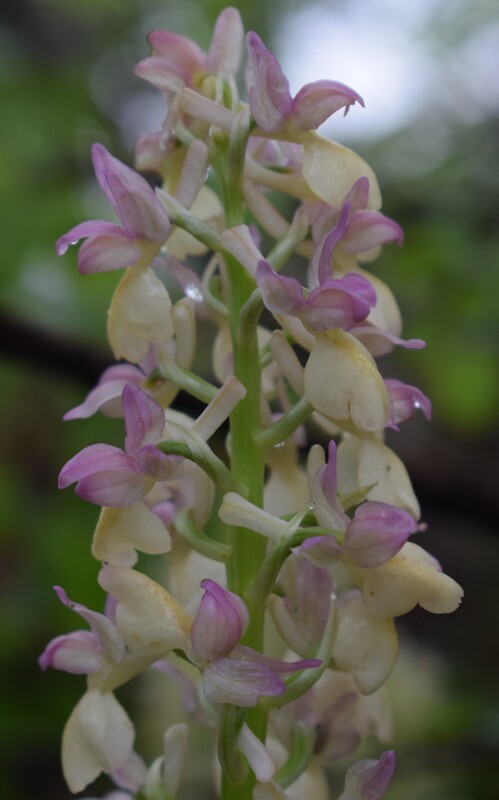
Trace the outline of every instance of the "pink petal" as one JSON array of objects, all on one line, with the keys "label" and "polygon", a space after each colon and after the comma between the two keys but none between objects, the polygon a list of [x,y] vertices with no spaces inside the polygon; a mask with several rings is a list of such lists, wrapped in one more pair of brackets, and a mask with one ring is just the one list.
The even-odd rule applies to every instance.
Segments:
[{"label": "pink petal", "polygon": [[392,417],[395,424],[403,422],[410,418],[417,409],[421,410],[427,419],[431,421],[432,409],[431,401],[422,391],[415,387],[394,379],[387,379],[385,381],[392,407]]},{"label": "pink petal", "polygon": [[303,321],[315,330],[324,331],[336,328],[343,328],[348,330],[355,324],[364,320],[369,314],[371,309],[376,303],[376,292],[368,280],[359,275],[353,274],[348,274],[339,279],[330,278],[311,292],[305,302],[305,307],[301,316]]},{"label": "pink petal", "polygon": [[300,558],[298,564],[295,587],[296,597],[296,602],[292,612],[298,627],[302,633],[310,642],[317,642],[322,636],[331,611],[331,596],[333,589],[332,579],[327,569],[315,565],[305,558]]},{"label": "pink petal", "polygon": [[381,800],[391,781],[395,767],[396,760],[394,751],[385,751],[379,760],[366,759],[353,764],[348,770],[345,781],[345,788],[339,800]]},{"label": "pink petal", "polygon": [[142,256],[142,251],[140,243],[126,235],[121,228],[116,227],[116,232],[111,236],[93,236],[86,240],[81,247],[78,254],[78,269],[81,274],[90,274],[115,270],[129,266],[139,261]]},{"label": "pink petal", "polygon": [[299,555],[309,558],[316,565],[326,566],[332,563],[338,562],[341,558],[344,548],[339,544],[335,535],[331,533],[323,536],[311,537],[301,544],[297,551]]},{"label": "pink petal", "polygon": [[188,38],[162,29],[156,29],[151,32],[148,37],[149,44],[151,45],[153,56],[161,56],[169,59],[174,64],[179,71],[183,71],[185,75],[193,75],[201,69],[205,56],[203,52],[198,45]]},{"label": "pink petal", "polygon": [[342,241],[342,249],[348,253],[359,253],[367,251],[386,243],[392,242],[402,245],[404,237],[402,229],[395,221],[376,211],[361,210],[354,213],[350,218],[347,232]]},{"label": "pink petal", "polygon": [[67,462],[60,472],[58,486],[62,489],[77,481],[96,473],[102,474],[107,471],[118,472],[137,472],[136,461],[117,447],[105,444],[94,444],[85,448]]},{"label": "pink petal", "polygon": [[355,182],[345,199],[350,203],[351,210],[355,212],[357,211],[366,209],[368,203],[370,186],[368,177],[361,177]]},{"label": "pink petal", "polygon": [[358,102],[364,107],[364,102],[360,96],[347,86],[341,83],[329,80],[322,80],[304,85],[293,100],[291,117],[295,125],[302,130],[314,130],[340,108],[345,108],[345,114],[351,104]]},{"label": "pink petal", "polygon": [[325,498],[329,506],[346,521],[348,521],[337,495],[337,448],[335,440],[331,439],[328,446],[328,460],[326,465],[320,476],[322,490]]},{"label": "pink petal", "polygon": [[67,607],[74,611],[90,625],[93,637],[106,652],[112,660],[116,662],[121,660],[125,654],[125,645],[113,621],[108,615],[88,609],[85,605],[74,602],[69,598],[63,588],[59,586],[53,586],[59,600]]},{"label": "pink petal", "polygon": [[207,63],[211,72],[216,72],[221,67],[233,73],[237,72],[241,62],[244,37],[244,30],[239,12],[234,8],[228,7],[223,10],[217,18],[207,58]]},{"label": "pink petal", "polygon": [[144,59],[137,64],[134,70],[135,75],[140,78],[146,80],[159,90],[167,93],[174,92],[179,92],[185,85],[190,83],[190,75],[188,71],[177,64],[170,58],[159,56],[153,56]]},{"label": "pink petal", "polygon": [[153,444],[142,447],[138,452],[137,455],[141,473],[152,478],[156,481],[165,481],[177,479],[183,475],[184,460],[179,456],[165,454]]},{"label": "pink petal", "polygon": [[312,260],[311,269],[312,275],[317,274],[319,286],[327,280],[331,278],[332,274],[332,260],[334,249],[343,237],[347,229],[347,224],[350,211],[350,202],[346,202],[343,206],[339,220],[329,233],[325,235],[314,253]]},{"label": "pink petal", "polygon": [[123,388],[128,383],[133,382],[138,385],[145,379],[145,374],[136,366],[122,363],[107,368],[101,376],[97,385],[87,396],[84,402],[66,413],[62,419],[67,420],[89,417],[99,410],[107,416],[121,416],[123,412],[121,400]]},{"label": "pink petal", "polygon": [[143,238],[152,242],[164,242],[168,235],[170,228],[169,218],[162,204],[155,194],[152,188],[144,181],[144,186],[136,186],[132,188],[121,177],[110,174],[108,178],[109,189],[113,195],[116,212],[123,225],[125,232],[132,238]]},{"label": "pink petal", "polygon": [[294,278],[277,274],[267,262],[262,260],[258,265],[256,275],[257,285],[261,292],[263,301],[266,307],[274,313],[290,315],[298,315],[305,305],[303,290],[299,282]]},{"label": "pink petal", "polygon": [[101,236],[111,236],[109,237],[119,236],[123,234],[121,227],[113,223],[97,220],[91,220],[79,224],[58,239],[56,243],[56,251],[57,255],[63,255],[67,250],[69,246],[77,244],[80,239],[90,237]]},{"label": "pink petal", "polygon": [[102,651],[102,646],[95,634],[89,631],[78,631],[56,637],[48,644],[38,661],[40,668],[44,671],[49,667],[75,674],[90,674],[98,671],[103,666]]},{"label": "pink petal", "polygon": [[418,529],[417,523],[406,511],[386,503],[375,501],[368,501],[359,506],[356,511],[353,519],[348,526],[345,538],[345,551],[349,558],[358,566],[366,568],[373,568],[379,566],[389,560],[402,548],[409,536]]},{"label": "pink petal", "polygon": [[322,663],[320,659],[304,659],[291,662],[273,659],[262,654],[252,648],[243,645],[239,645],[235,648],[234,653],[244,658],[249,659],[270,669],[277,673],[287,674],[297,671],[319,667]]},{"label": "pink petal", "polygon": [[422,349],[427,345],[422,339],[414,339],[404,340],[388,330],[384,330],[365,320],[363,323],[352,328],[348,331],[361,341],[371,353],[373,356],[377,357],[391,353],[395,346],[400,346],[409,349]]},{"label": "pink petal", "polygon": [[224,589],[212,580],[206,579],[201,584],[204,594],[192,626],[191,641],[195,652],[198,657],[207,661],[212,661],[231,652],[244,633],[249,623],[249,614],[245,604],[239,596]]},{"label": "pink petal", "polygon": [[281,678],[273,671],[262,664],[228,658],[220,658],[203,668],[203,686],[206,699],[213,703],[228,703],[246,708],[255,706],[261,696],[274,696],[282,694],[285,689],[285,685]]},{"label": "pink petal", "polygon": [[246,70],[246,81],[251,112],[257,123],[262,130],[269,132],[277,130],[282,126],[285,118],[292,110],[292,102],[287,79],[284,75],[277,59],[264,45],[259,36],[253,32],[248,32],[246,39],[248,54],[248,62]]},{"label": "pink petal", "polygon": [[121,185],[126,185],[129,191],[133,191],[133,189],[147,189],[151,190],[146,180],[134,170],[129,167],[111,155],[102,144],[97,143],[92,146],[92,157],[95,173],[102,190],[111,206],[115,211],[118,217],[120,216],[115,197],[109,182],[110,178],[115,179],[119,179]]},{"label": "pink petal", "polygon": [[101,506],[107,506],[117,508],[126,507],[141,500],[151,489],[154,483],[152,479],[142,475],[128,471],[108,471],[101,473],[95,473],[79,480],[75,490],[76,494],[86,501]]},{"label": "pink petal", "polygon": [[126,432],[125,449],[128,454],[136,453],[142,446],[156,442],[161,438],[165,423],[165,416],[164,411],[156,401],[134,383],[130,383],[123,388],[122,400]]}]

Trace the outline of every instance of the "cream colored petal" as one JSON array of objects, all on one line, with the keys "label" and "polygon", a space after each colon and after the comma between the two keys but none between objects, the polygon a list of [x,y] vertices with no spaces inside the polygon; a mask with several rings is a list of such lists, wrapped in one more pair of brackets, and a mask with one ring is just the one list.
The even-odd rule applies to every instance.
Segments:
[{"label": "cream colored petal", "polygon": [[305,368],[305,393],[310,403],[315,409],[341,427],[349,429],[353,426],[360,432],[378,432],[383,430],[388,420],[390,409],[388,395],[382,378],[372,357],[365,347],[352,336],[344,331],[338,329],[318,334]]},{"label": "cream colored petal", "polygon": [[370,617],[361,595],[351,600],[346,607],[340,609],[338,625],[332,655],[337,668],[351,671],[357,686],[363,694],[370,694],[379,688],[386,680],[396,661],[398,649],[398,642],[394,624],[391,618],[382,619]]},{"label": "cream colored petal", "polygon": [[188,741],[188,726],[184,723],[179,723],[169,727],[165,733],[164,738],[164,756],[163,779],[164,787],[168,796],[175,797],[179,789],[184,772]]},{"label": "cream colored petal", "polygon": [[306,473],[289,457],[289,446],[285,445],[279,450],[283,450],[279,465],[273,452],[271,473],[264,490],[264,509],[270,513],[278,517],[296,513],[310,502]]},{"label": "cream colored petal", "polygon": [[200,586],[202,580],[209,579],[223,586],[226,582],[225,566],[220,562],[210,559],[194,550],[182,540],[177,540],[168,561],[168,585],[174,595],[194,618],[204,591]]},{"label": "cream colored petal", "polygon": [[348,495],[369,486],[374,485],[367,495],[368,500],[384,502],[396,506],[405,510],[418,521],[420,514],[420,508],[407,471],[399,457],[386,445],[375,439],[357,439],[353,437],[348,437],[338,446],[337,459],[338,490],[340,495]]},{"label": "cream colored petal", "polygon": [[328,800],[330,796],[329,785],[324,771],[318,759],[312,759],[307,768],[297,780],[286,789],[288,800],[304,800],[304,798],[314,798],[314,800]]},{"label": "cream colored petal", "polygon": [[116,612],[116,624],[131,653],[150,658],[151,662],[175,649],[189,649],[189,637],[192,620],[181,604],[161,586],[147,576],[126,567],[106,565],[99,573],[99,584],[118,600]]},{"label": "cream colored petal", "polygon": [[378,617],[399,616],[408,612],[418,604],[432,613],[451,613],[457,609],[462,599],[463,590],[454,580],[439,570],[434,559],[419,546],[411,542],[407,542],[397,555],[380,567],[369,570],[363,570],[359,576],[363,586],[364,599],[370,613]]},{"label": "cream colored petal", "polygon": [[301,397],[304,392],[304,370],[295,352],[281,331],[277,330],[273,332],[270,341],[270,350],[274,360],[276,369],[281,371],[282,374],[288,381],[293,390]]},{"label": "cream colored petal", "polygon": [[289,795],[274,782],[268,783],[257,783],[253,791],[253,800],[289,800]]},{"label": "cream colored petal", "polygon": [[65,779],[72,793],[81,791],[102,772],[108,773],[123,766],[131,753],[134,736],[133,725],[124,710],[112,694],[102,694],[98,691],[88,691],[79,702],[68,721],[64,730],[62,744],[62,766]]},{"label": "cream colored petal", "polygon": [[113,508],[107,507],[102,509],[94,534],[92,546],[92,553],[96,559],[111,564],[131,567],[137,562],[137,550],[151,554],[167,553],[171,548],[171,537],[163,522],[144,503],[140,502],[125,508]]},{"label": "cream colored petal", "polygon": [[381,195],[376,177],[370,166],[359,156],[348,148],[312,132],[300,134],[300,141],[304,148],[303,175],[308,184],[316,195],[333,207],[341,205],[354,183],[361,177],[367,177],[370,185],[368,209],[379,209],[381,205]]},{"label": "cream colored petal", "polygon": [[267,783],[271,780],[277,769],[277,765],[273,759],[265,746],[246,724],[244,724],[238,738],[238,746],[240,750],[246,758],[258,781],[263,783]]},{"label": "cream colored petal", "polygon": [[[318,758],[312,758],[306,769],[298,779],[286,788],[285,792],[274,783],[262,784],[257,785],[258,793],[255,788],[253,796],[255,800],[326,800],[330,797],[329,786],[324,772]],[[275,761],[280,766],[286,761],[288,753],[283,744],[274,737],[269,737],[267,741],[267,747]]]},{"label": "cream colored petal", "polygon": [[133,363],[137,363],[145,357],[151,344],[164,344],[173,337],[174,331],[172,316],[172,305],[166,288],[149,267],[136,267],[127,269],[114,294],[109,311],[108,322],[108,337],[116,359],[124,358]]},{"label": "cream colored petal", "polygon": [[206,441],[212,436],[215,432],[228,418],[236,406],[247,395],[247,390],[239,380],[233,375],[229,375],[225,380],[213,398],[193,424],[192,429]]},{"label": "cream colored petal", "polygon": [[235,492],[229,492],[224,495],[222,504],[219,510],[219,516],[226,524],[238,527],[246,527],[270,538],[274,538],[285,532],[288,527],[288,523],[270,514],[251,503]]}]

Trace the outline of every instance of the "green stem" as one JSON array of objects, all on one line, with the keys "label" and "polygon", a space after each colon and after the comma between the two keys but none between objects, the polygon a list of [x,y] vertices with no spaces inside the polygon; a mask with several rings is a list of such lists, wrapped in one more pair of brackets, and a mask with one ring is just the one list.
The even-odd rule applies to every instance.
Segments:
[{"label": "green stem", "polygon": [[263,447],[275,446],[286,441],[289,437],[312,413],[313,409],[306,397],[302,397],[295,406],[288,411],[272,426],[260,432],[256,435],[257,442]]},{"label": "green stem", "polygon": [[186,511],[182,511],[175,515],[174,523],[175,529],[179,536],[190,545],[193,549],[211,559],[226,563],[229,559],[232,553],[230,546],[226,545],[211,538],[197,528]]},{"label": "green stem", "polygon": [[215,386],[210,383],[189,370],[182,368],[172,360],[168,361],[164,359],[157,369],[157,374],[163,379],[169,380],[179,388],[187,392],[192,396],[199,400],[208,404],[215,396],[218,390]]},{"label": "green stem", "polygon": [[[262,508],[265,463],[263,449],[254,437],[260,428],[260,393],[261,379],[257,329],[258,314],[249,313],[241,320],[242,312],[256,288],[254,280],[232,255],[224,253],[229,288],[229,324],[231,333],[235,375],[246,389],[247,394],[237,405],[230,417],[231,443],[231,470],[233,479],[243,487],[246,499]],[[225,203],[226,223],[229,228],[244,223],[244,207],[242,189],[242,177],[246,144],[249,131],[247,118],[239,117],[237,124],[231,133],[227,149],[221,146],[214,162]],[[228,589],[243,597],[254,579],[265,557],[266,541],[264,537],[248,529],[231,527],[230,532],[232,556],[227,566]],[[237,791],[229,775],[223,774],[221,800],[251,800],[255,781],[253,771],[249,771]],[[261,651],[263,650],[264,607],[260,606],[252,615],[242,643]],[[267,716],[264,709],[257,707],[247,711],[246,722],[258,738],[265,742]],[[220,736],[226,737],[225,727],[221,719]]]},{"label": "green stem", "polygon": [[196,463],[202,467],[222,493],[224,494],[230,491],[235,491],[239,493],[243,491],[242,487],[235,481],[230,471],[226,466],[213,452],[205,442],[204,447],[194,440],[193,444],[186,441],[172,440],[165,440],[156,445],[163,453],[181,456]]}]

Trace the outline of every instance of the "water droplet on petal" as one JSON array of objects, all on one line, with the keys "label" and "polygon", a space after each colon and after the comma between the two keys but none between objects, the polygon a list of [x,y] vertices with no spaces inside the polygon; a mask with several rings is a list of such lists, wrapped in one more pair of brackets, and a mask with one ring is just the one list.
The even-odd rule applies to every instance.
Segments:
[{"label": "water droplet on petal", "polygon": [[307,506],[307,510],[310,511],[314,511],[316,506],[316,505],[315,501],[311,501]]},{"label": "water droplet on petal", "polygon": [[186,296],[192,299],[196,302],[203,302],[203,296],[201,291],[197,285],[193,284],[188,284],[185,288],[185,292]]}]

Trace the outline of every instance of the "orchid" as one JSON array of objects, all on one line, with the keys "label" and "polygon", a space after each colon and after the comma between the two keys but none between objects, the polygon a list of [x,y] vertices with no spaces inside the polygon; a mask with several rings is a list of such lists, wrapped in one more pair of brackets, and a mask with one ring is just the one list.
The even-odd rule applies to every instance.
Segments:
[{"label": "orchid", "polygon": [[134,384],[127,384],[123,390],[122,400],[126,431],[125,451],[105,443],[88,446],[66,463],[59,476],[59,488],[65,488],[76,481],[76,492],[85,499],[98,505],[119,507],[131,505],[144,497],[151,489],[156,481],[167,480],[177,476],[181,465],[176,457],[165,455],[154,445],[161,437],[165,422],[163,410],[156,402]]},{"label": "orchid", "polygon": [[[337,531],[326,536],[309,538],[301,547],[301,552],[311,558],[327,562],[342,559],[347,566],[351,564],[367,568],[377,567],[389,560],[400,550],[411,534],[417,531],[418,527],[413,518],[404,510],[383,502],[375,501],[367,501],[357,506],[351,519],[347,516],[337,495],[336,445],[333,439],[329,445],[329,456],[327,466],[320,466],[311,474],[311,494],[316,504],[316,514],[318,522],[326,528],[330,528]],[[342,540],[342,544],[338,542],[338,537]]]},{"label": "orchid", "polygon": [[[330,800],[329,765],[346,771],[341,800],[382,800],[396,766],[392,749],[369,759],[367,739],[386,745],[393,733],[385,682],[398,660],[396,618],[418,605],[430,612],[446,614],[458,609],[463,590],[412,537],[426,528],[407,470],[398,455],[384,443],[385,428],[395,431],[419,409],[429,421],[432,403],[420,388],[383,375],[376,360],[397,346],[420,350],[423,340],[402,338],[402,316],[392,291],[370,268],[385,243],[403,244],[402,228],[381,211],[382,199],[374,171],[358,154],[319,135],[315,129],[338,110],[365,103],[354,90],[331,79],[305,84],[294,97],[278,60],[253,30],[247,34],[244,74],[248,103],[238,96],[245,30],[238,10],[221,11],[207,52],[187,37],[156,29],[149,35],[151,54],[138,63],[135,73],[160,90],[167,107],[162,129],[140,137],[135,150],[137,170],[156,173],[157,189],[97,143],[91,149],[97,179],[120,224],[95,219],[76,226],[56,242],[59,255],[81,240],[77,263],[82,274],[125,268],[108,311],[108,337],[116,360],[82,402],[65,414],[66,421],[91,416],[124,417],[124,448],[104,443],[87,446],[61,467],[59,487],[75,484],[78,497],[101,507],[90,549],[101,566],[97,581],[108,597],[103,614],[71,600],[62,588],[55,587],[58,599],[85,621],[87,627],[53,637],[40,657],[39,666],[86,676],[87,687],[66,725],[62,745],[63,772],[71,792],[81,792],[104,771],[113,783],[106,800],[172,800],[181,792],[191,724],[217,743],[216,791],[221,800]],[[164,737],[150,766],[134,749],[134,725],[113,692],[151,667],[181,695],[183,721],[166,720],[160,703],[149,706]],[[176,283],[171,298],[164,281],[166,275]]]},{"label": "orchid", "polygon": [[170,224],[166,211],[145,179],[112,156],[103,145],[95,144],[92,149],[92,156],[97,179],[105,196],[121,222],[122,227],[113,223],[98,220],[81,223],[59,238],[56,245],[57,255],[63,255],[71,244],[75,244],[82,238],[87,239],[79,250],[78,259],[79,270],[84,274],[112,270],[134,265],[148,265],[157,253],[169,234]]},{"label": "orchid", "polygon": [[275,56],[266,48],[258,35],[251,31],[246,38],[249,58],[245,74],[251,111],[261,130],[267,133],[283,132],[288,124],[302,130],[315,129],[330,116],[342,107],[347,111],[349,106],[357,102],[364,106],[362,98],[350,88],[338,82],[326,80],[306,84],[293,99],[289,91],[289,85]]},{"label": "orchid", "polygon": [[191,639],[194,656],[206,664],[203,669],[203,687],[206,698],[213,703],[232,703],[244,707],[254,707],[260,697],[281,695],[286,687],[279,675],[320,666],[320,661],[316,659],[301,660],[291,664],[266,657],[252,649],[238,644],[249,623],[248,609],[240,598],[208,579],[202,582],[205,592],[192,626]]}]

